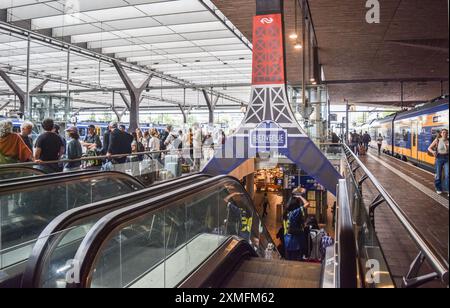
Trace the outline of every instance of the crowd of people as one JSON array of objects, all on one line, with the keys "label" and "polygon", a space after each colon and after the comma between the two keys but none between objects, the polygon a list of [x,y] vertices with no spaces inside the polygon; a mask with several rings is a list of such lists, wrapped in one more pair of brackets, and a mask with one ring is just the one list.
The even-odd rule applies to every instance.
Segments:
[{"label": "crowd of people", "polygon": [[[350,149],[357,155],[365,155],[369,149],[369,145],[372,141],[372,138],[368,132],[363,133],[363,132],[359,133],[358,134],[356,130],[351,133],[350,134],[348,142]],[[379,153],[381,152],[382,140],[380,141],[381,135],[377,138],[377,142],[379,145]]]},{"label": "crowd of people", "polygon": [[[9,164],[29,162],[35,162],[39,167],[47,172],[57,172],[74,170],[80,168],[83,155],[87,157],[103,156],[112,157],[109,161],[114,164],[122,164],[126,162],[127,156],[134,153],[153,152],[159,152],[151,155],[155,159],[161,160],[161,152],[174,153],[181,153],[185,164],[191,164],[196,170],[200,169],[201,158],[208,159],[214,155],[214,146],[225,144],[226,137],[224,132],[220,130],[215,140],[212,133],[204,133],[202,128],[197,123],[185,131],[176,131],[169,124],[162,133],[154,128],[144,132],[139,128],[132,132],[127,132],[125,125],[114,122],[110,123],[106,132],[101,137],[97,133],[97,128],[93,125],[89,126],[87,136],[82,140],[77,127],[73,126],[66,129],[64,136],[60,132],[60,127],[51,119],[45,119],[42,123],[43,130],[34,143],[31,137],[33,126],[32,122],[24,122],[21,127],[21,134],[13,133],[13,123],[8,120],[0,122],[0,164]],[[58,161],[62,159],[73,160],[62,165]],[[138,155],[139,160],[143,160],[144,156]]]}]

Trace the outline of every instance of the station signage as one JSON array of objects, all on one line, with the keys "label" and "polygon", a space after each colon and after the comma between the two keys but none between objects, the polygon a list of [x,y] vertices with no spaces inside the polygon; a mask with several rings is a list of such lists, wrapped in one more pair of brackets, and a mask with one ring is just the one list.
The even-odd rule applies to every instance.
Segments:
[{"label": "station signage", "polygon": [[249,135],[250,143],[250,147],[255,148],[274,149],[287,148],[287,144],[288,136],[287,130],[280,128],[275,122],[268,121],[261,124],[255,129],[250,131],[250,137]]}]

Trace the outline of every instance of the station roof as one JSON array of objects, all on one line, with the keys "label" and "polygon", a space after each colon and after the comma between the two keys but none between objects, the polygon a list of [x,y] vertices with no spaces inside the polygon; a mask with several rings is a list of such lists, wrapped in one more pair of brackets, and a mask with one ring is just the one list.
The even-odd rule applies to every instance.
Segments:
[{"label": "station roof", "polygon": [[[153,78],[150,86],[152,90],[145,94],[144,104],[173,105],[180,103],[190,105],[204,105],[204,99],[199,91],[185,90],[183,84],[191,87],[197,85],[209,89],[211,85],[215,86],[216,95],[221,94],[219,104],[238,105],[249,100],[252,56],[250,43],[214,6],[209,0],[94,0],[9,0],[0,2],[0,19],[18,27],[31,30],[113,58],[118,58],[140,69],[127,71],[137,86],[145,80],[151,69],[168,78]],[[124,89],[124,85],[112,64],[83,54],[71,52],[69,63],[71,90],[83,90],[74,97],[77,103],[84,107],[107,106],[111,104],[112,96],[108,89]],[[44,90],[66,95],[67,65],[67,51],[52,44],[32,39],[31,44],[31,88],[41,83],[43,79],[51,78]],[[26,87],[27,39],[20,34],[10,31],[3,23],[0,29],[0,69],[10,72],[13,79],[24,91]],[[0,93],[11,93],[10,89],[0,80]],[[81,92],[100,89],[104,91],[92,92]],[[119,97],[115,104],[123,105]]]},{"label": "station roof", "polygon": [[[448,94],[449,57],[448,4],[447,0],[420,1],[380,0],[380,24],[370,24],[366,22],[366,0],[308,0],[309,8],[319,50],[320,62],[323,66],[324,73],[329,86],[331,102],[340,104],[346,99],[355,104],[364,104],[399,105],[401,100],[401,81],[404,81],[404,103],[413,103],[430,100],[441,95],[441,85],[440,80],[444,80],[443,85],[444,93]],[[255,11],[255,0],[212,0],[217,7],[229,18],[249,40],[252,36],[252,17]],[[294,4],[296,0],[285,0],[285,17],[287,64],[288,79],[291,85],[301,84],[301,55],[294,48],[289,36],[295,29]],[[300,23],[298,32],[302,32]]]},{"label": "station roof", "polygon": [[[150,91],[145,94],[144,105],[175,106],[181,103],[192,106],[204,105],[203,95],[191,87],[214,88],[214,94],[221,94],[219,104],[239,106],[250,99],[252,20],[255,10],[255,0],[6,0],[0,2],[0,68],[9,72],[13,80],[25,91],[28,41],[18,29],[29,29],[39,34],[89,50],[92,54],[72,52],[69,59],[70,89],[80,91],[73,97],[78,107],[109,107],[112,100],[111,90],[125,88],[112,63],[95,57],[99,55],[121,59],[127,66],[131,79],[139,85],[152,70],[158,73],[159,78],[153,78]],[[353,104],[399,105],[401,100],[401,84],[403,80],[404,102],[413,104],[437,97],[442,91],[448,94],[448,13],[446,0],[419,1],[381,0],[381,24],[368,24],[365,20],[365,0],[316,0],[308,2],[320,57],[332,103],[342,103],[346,98]],[[57,44],[33,37],[30,44],[31,50],[30,81],[32,89],[48,78],[44,91],[62,95],[66,95],[67,65],[67,51]],[[296,23],[294,4],[296,0],[285,0],[286,49],[288,81],[291,86],[301,85],[301,52],[295,49],[288,36],[295,31]],[[0,103],[11,100],[10,89],[0,79]],[[123,106],[121,99],[116,96],[115,105]],[[297,15],[297,31],[301,32],[301,24]]]}]

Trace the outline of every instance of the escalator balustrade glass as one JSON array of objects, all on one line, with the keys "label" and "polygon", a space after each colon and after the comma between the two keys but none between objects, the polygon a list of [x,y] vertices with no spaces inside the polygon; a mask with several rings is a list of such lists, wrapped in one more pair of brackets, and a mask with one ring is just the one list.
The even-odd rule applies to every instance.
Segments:
[{"label": "escalator balustrade glass", "polygon": [[6,168],[0,168],[0,186],[2,181],[7,180],[18,178],[28,177],[33,176],[42,175],[46,174],[43,171],[29,167],[10,167]]},{"label": "escalator balustrade glass", "polygon": [[[129,193],[142,188],[134,179],[126,175],[109,173],[92,175],[81,177],[76,176],[66,178],[60,181],[37,181],[32,185],[12,185],[6,190],[0,191],[0,251],[9,250],[14,247],[37,239],[39,235],[44,229],[55,217],[68,210],[98,201]],[[23,260],[23,256],[28,256],[31,251],[32,244],[22,248],[16,259],[11,254],[7,262],[2,262],[1,269]]]},{"label": "escalator balustrade glass", "polygon": [[[265,233],[258,216],[247,194],[239,183],[229,178],[223,178],[215,182],[210,181],[208,185],[203,185],[204,189],[198,190],[181,198],[176,198],[177,193],[182,191],[174,192],[172,197],[158,204],[158,199],[154,200],[150,211],[129,219],[114,230],[102,243],[100,250],[96,252],[96,256],[90,279],[90,287],[105,288],[129,287],[134,288],[144,287],[148,288],[175,287],[207,259],[232,235],[246,239],[259,255],[263,255],[268,241]],[[117,212],[107,216],[102,220],[107,220],[114,216]],[[104,221],[100,221],[97,225],[101,226]],[[89,242],[89,234],[85,241]]]},{"label": "escalator balustrade glass", "polygon": [[[43,234],[50,234],[55,233],[55,236],[44,237],[43,240],[38,242],[33,251],[32,259],[25,276],[25,280],[26,287],[57,288],[65,286],[66,276],[64,269],[67,263],[74,258],[78,248],[84,238],[93,225],[104,216],[116,210],[127,207],[134,203],[140,202],[159,195],[170,192],[177,188],[183,187],[210,178],[207,176],[198,174],[168,182],[165,182],[137,192],[81,207],[73,211],[67,212],[58,217],[44,230]],[[59,232],[62,229],[67,229],[67,231]],[[68,222],[64,222],[67,218]]]}]

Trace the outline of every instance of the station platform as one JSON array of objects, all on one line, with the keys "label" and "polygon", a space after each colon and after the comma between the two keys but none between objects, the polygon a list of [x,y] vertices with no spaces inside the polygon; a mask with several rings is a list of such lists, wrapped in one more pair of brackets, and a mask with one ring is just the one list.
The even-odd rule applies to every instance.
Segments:
[{"label": "station platform", "polygon": [[[444,260],[448,260],[449,220],[448,201],[446,197],[438,195],[434,190],[434,175],[413,165],[385,155],[379,156],[375,150],[369,150],[368,155],[359,157],[365,166],[370,170],[384,188],[390,194],[413,224]],[[404,229],[389,208],[382,204],[375,211],[375,223],[377,234],[395,283],[397,287],[401,287],[403,275],[408,272],[410,265],[417,256],[417,247]],[[363,191],[364,205],[369,206],[378,194],[372,183],[368,182],[364,187]],[[438,281],[425,285],[425,287],[441,287]],[[426,264],[422,269],[425,273],[429,269]]]}]

